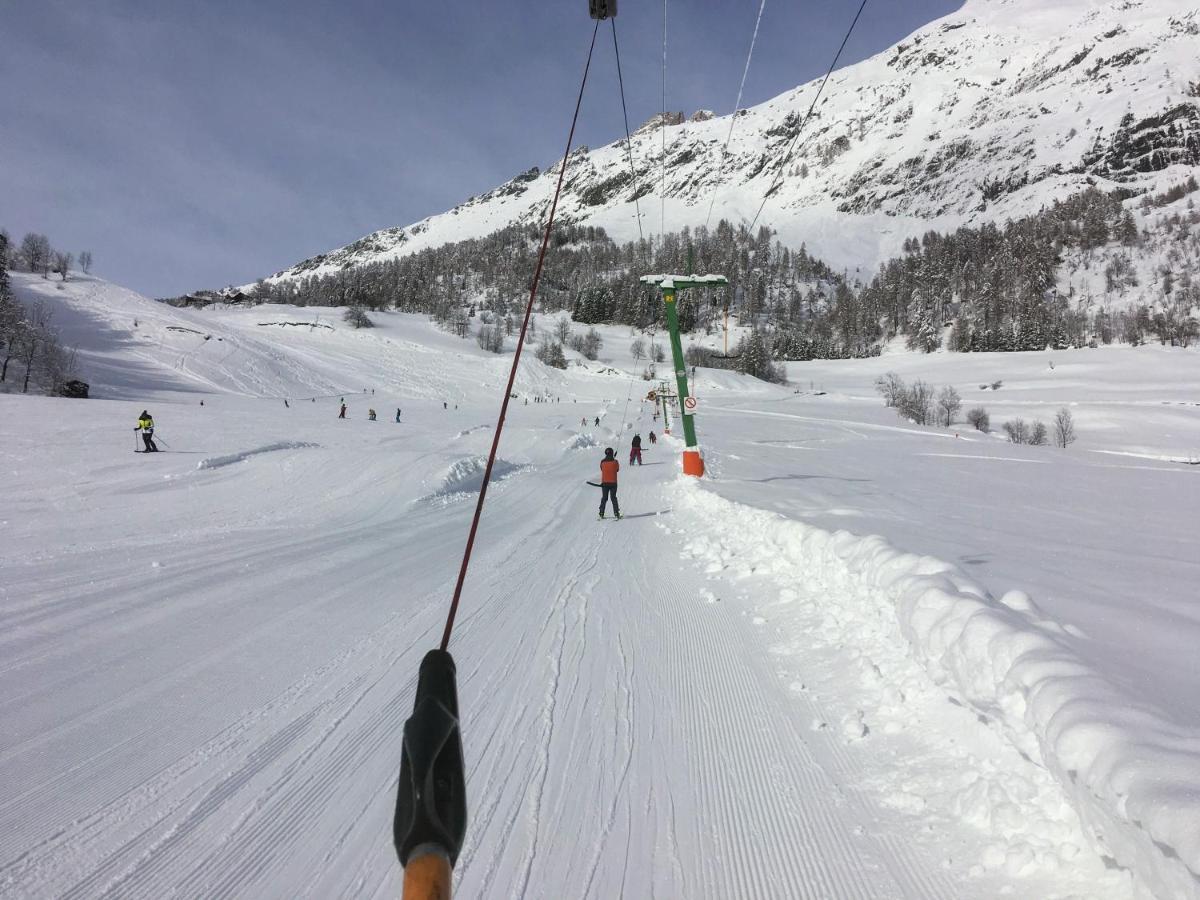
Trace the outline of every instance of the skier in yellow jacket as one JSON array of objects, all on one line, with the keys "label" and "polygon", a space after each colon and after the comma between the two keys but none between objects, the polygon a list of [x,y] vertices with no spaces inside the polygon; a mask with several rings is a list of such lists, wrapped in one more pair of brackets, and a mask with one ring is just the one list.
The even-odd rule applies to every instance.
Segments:
[{"label": "skier in yellow jacket", "polygon": [[145,448],[144,452],[157,452],[158,448],[153,439],[154,424],[153,419],[147,411],[143,410],[135,427],[135,431],[141,432]]}]

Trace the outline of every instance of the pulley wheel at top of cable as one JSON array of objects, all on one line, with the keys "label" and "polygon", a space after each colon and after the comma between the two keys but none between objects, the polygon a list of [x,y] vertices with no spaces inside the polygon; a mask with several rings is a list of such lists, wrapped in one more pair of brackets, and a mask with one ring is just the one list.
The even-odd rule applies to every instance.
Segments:
[{"label": "pulley wheel at top of cable", "polygon": [[617,0],[589,0],[589,14],[592,19],[601,20],[615,18],[617,14]]}]

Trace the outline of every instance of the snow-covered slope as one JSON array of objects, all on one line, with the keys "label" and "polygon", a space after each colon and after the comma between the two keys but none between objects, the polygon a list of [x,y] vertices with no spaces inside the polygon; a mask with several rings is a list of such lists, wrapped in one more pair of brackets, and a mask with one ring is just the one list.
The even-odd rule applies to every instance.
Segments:
[{"label": "snow-covered slope", "polygon": [[[1161,189],[1200,169],[1200,14],[1193,0],[969,0],[960,11],[925,27],[886,52],[835,73],[761,217],[789,246],[801,246],[834,265],[869,274],[880,260],[898,254],[902,240],[927,229],[1026,215],[1089,184]],[[727,149],[730,117],[673,117],[666,129],[666,230],[704,224],[712,201],[712,222],[752,220],[818,87],[814,81],[739,114]],[[540,222],[557,174],[557,162],[548,171],[530,170],[494,190],[413,225],[386,229],[277,273],[276,278],[328,272],[494,231],[508,224]],[[584,147],[571,158],[560,213],[564,220],[603,226],[618,240],[638,237],[634,198],[640,197],[645,232],[660,230],[658,195],[662,136],[652,120],[632,137],[635,174],[631,176],[623,140],[590,152]]]},{"label": "snow-covered slope", "polygon": [[[11,273],[17,295],[28,302],[41,299],[53,313],[52,321],[64,344],[77,349],[82,377],[90,383],[93,397],[120,399],[188,395],[228,394],[281,400],[361,393],[364,384],[403,385],[406,396],[457,402],[469,388],[457,378],[447,380],[442,373],[447,357],[469,363],[488,383],[507,375],[506,361],[435,328],[423,315],[391,314],[384,317],[384,327],[356,330],[342,322],[342,310],[271,305],[219,307],[207,310],[178,309],[93,277],[75,276],[65,285],[33,275]],[[558,378],[557,371],[530,365],[522,373],[521,388],[531,391]]]},{"label": "snow-covered slope", "polygon": [[[1200,673],[1191,662],[1200,634],[1195,608],[1197,467],[1163,460],[1200,444],[1196,352],[1165,348],[917,356],[790,365],[791,388],[776,388],[725,372],[700,374],[698,426],[712,472],[701,484],[677,480],[678,443],[666,437],[620,474],[624,522],[596,522],[591,477],[599,448],[660,427],[640,399],[626,328],[605,328],[600,362],[553,372],[532,360],[523,366],[452,649],[458,658],[472,824],[456,876],[461,896],[784,898],[1200,897]],[[101,400],[79,401],[0,394],[5,434],[0,491],[0,888],[3,896],[396,896],[400,882],[389,831],[400,739],[420,656],[437,638],[508,362],[410,315],[380,313],[374,330],[352,330],[332,311],[277,307],[176,310],[90,278],[64,285],[18,276],[20,297],[45,293]],[[882,407],[870,383],[886,367],[984,397],[995,415],[1039,416],[1070,402],[1081,438],[1069,451],[1008,445],[995,436],[910,425]],[[149,405],[168,453],[133,455],[133,420]]]}]

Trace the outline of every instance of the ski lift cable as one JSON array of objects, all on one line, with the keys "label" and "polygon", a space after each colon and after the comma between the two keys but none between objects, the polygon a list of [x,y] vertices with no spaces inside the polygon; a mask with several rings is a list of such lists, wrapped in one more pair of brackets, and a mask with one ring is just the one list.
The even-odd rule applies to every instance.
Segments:
[{"label": "ski lift cable", "polygon": [[446,651],[450,640],[478,528],[492,473],[512,391],[538,289],[557,207],[570,154],[598,31],[600,19],[597,19],[593,31],[574,112],[555,190],[548,214],[527,304],[499,414],[464,552],[440,646],[441,651]]},{"label": "ski lift cable", "polygon": [[660,124],[661,146],[660,212],[660,245],[665,239],[665,186],[667,165],[665,131],[667,113],[666,109],[667,61],[667,0],[663,0],[663,40],[662,63],[662,106]]},{"label": "ski lift cable", "polygon": [[[722,161],[728,151],[738,112],[741,107],[741,102],[761,22],[766,0],[761,0],[750,45],[733,110],[730,119],[729,129],[722,150]],[[715,201],[716,191],[714,190],[706,218],[705,227],[709,225]]]},{"label": "ski lift cable", "polygon": [[[638,377],[636,371],[630,373],[631,374],[627,392],[627,396],[622,415],[620,430],[618,437],[617,448],[621,446],[620,439],[623,438],[626,430],[625,426],[627,419],[627,412],[631,399],[633,387]],[[652,348],[654,345],[654,341],[657,331],[656,326],[652,325],[649,331],[649,336]],[[639,410],[638,421],[640,422],[643,414]]]},{"label": "ski lift cable", "polygon": [[632,395],[632,391],[636,378],[636,373],[632,373],[629,381],[626,399],[622,414],[620,429],[616,446],[620,449],[625,435],[627,418],[627,414]]},{"label": "ski lift cable", "polygon": [[645,244],[639,203],[636,186],[636,169],[633,161],[630,129],[625,96],[615,21],[615,17],[610,20],[612,28],[612,33],[618,80],[626,137],[626,150],[631,173],[631,185],[634,190],[635,211],[639,232],[640,246]]},{"label": "ski lift cable", "polygon": [[833,59],[830,64],[807,112],[791,142],[780,164],[778,173],[765,193],[762,201],[747,231],[752,233],[767,201],[782,181],[784,171],[799,138],[813,114],[823,92],[869,0],[862,1]]}]

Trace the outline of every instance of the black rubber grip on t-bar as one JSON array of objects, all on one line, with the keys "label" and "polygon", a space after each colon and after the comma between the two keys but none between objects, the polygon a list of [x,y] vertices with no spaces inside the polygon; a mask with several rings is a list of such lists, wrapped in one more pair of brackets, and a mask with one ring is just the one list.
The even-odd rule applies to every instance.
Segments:
[{"label": "black rubber grip on t-bar", "polygon": [[412,716],[405,723],[394,829],[394,842],[401,864],[406,865],[413,849],[431,843],[443,849],[453,865],[457,860],[465,834],[467,819],[464,769],[456,686],[456,667],[451,654],[441,650],[432,650],[426,654],[420,666],[417,690]]}]

